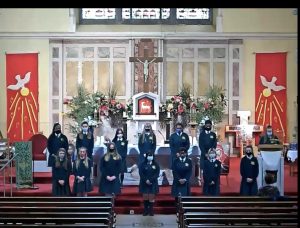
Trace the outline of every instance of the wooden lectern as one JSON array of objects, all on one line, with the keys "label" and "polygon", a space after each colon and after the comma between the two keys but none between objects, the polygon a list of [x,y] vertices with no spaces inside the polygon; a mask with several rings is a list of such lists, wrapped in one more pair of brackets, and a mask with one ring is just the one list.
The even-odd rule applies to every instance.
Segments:
[{"label": "wooden lectern", "polygon": [[258,146],[258,150],[261,151],[267,151],[265,152],[272,151],[277,151],[281,150],[282,152],[283,148],[283,145],[281,144],[259,144]]}]

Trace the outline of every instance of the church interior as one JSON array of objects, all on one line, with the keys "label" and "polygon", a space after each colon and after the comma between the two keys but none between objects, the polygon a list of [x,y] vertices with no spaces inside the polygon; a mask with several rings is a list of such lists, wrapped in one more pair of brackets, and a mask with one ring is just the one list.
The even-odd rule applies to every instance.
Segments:
[{"label": "church interior", "polygon": [[[256,202],[257,207],[266,208],[270,216],[265,222],[271,227],[274,223],[297,228],[295,205],[298,193],[298,55],[298,9],[294,8],[55,8],[0,8],[0,15],[0,107],[5,108],[0,113],[0,200],[5,207],[0,206],[0,226],[6,226],[10,223],[16,225],[7,208],[15,206],[24,196],[33,202],[35,197],[51,197],[52,168],[47,166],[47,141],[55,123],[59,123],[63,134],[67,136],[70,150],[75,154],[76,136],[79,132],[82,121],[87,121],[94,137],[94,189],[87,196],[93,199],[81,202],[88,208],[93,200],[105,200],[98,191],[100,159],[106,151],[107,138],[114,139],[117,128],[122,128],[128,141],[127,169],[121,193],[110,201],[114,212],[106,222],[95,215],[90,217],[90,227],[143,227],[211,227],[207,221],[220,219],[220,223],[226,226],[226,215],[216,216],[209,202],[221,205],[226,201],[227,207],[239,207],[239,202]],[[142,216],[140,221],[133,221],[127,226],[119,222],[128,219],[123,215],[142,214],[142,198],[138,190],[139,176],[137,171],[138,141],[144,130],[146,123],[150,123],[156,138],[156,158],[161,166],[159,181],[160,189],[154,205],[154,214],[174,217],[158,217],[153,220]],[[286,211],[276,202],[266,202],[256,197],[240,198],[240,164],[246,145],[251,145],[260,167],[260,174],[257,180],[259,187],[263,186],[266,169],[276,169],[277,186],[282,196],[286,196]],[[174,173],[169,169],[170,137],[178,122],[182,124],[191,144],[187,152],[194,164],[190,198],[183,199],[176,207],[170,193]],[[212,129],[218,137],[217,154],[223,168],[220,187],[220,197],[204,199],[200,179],[199,157],[201,152],[199,148],[199,136],[206,119],[212,120]],[[266,133],[267,125],[271,125],[279,143],[270,147],[260,145],[259,138]],[[239,211],[230,212],[232,224],[239,224],[238,213],[247,218],[247,226],[254,218],[264,224],[263,218],[248,215],[251,209],[245,207]],[[185,211],[185,203],[191,207],[202,201],[206,211]],[[55,224],[72,224],[68,218],[61,215]],[[31,218],[23,224],[34,224],[35,220]],[[77,220],[85,222],[84,212]],[[276,218],[272,213],[287,213]],[[65,206],[71,207],[71,200],[67,200]],[[279,207],[276,212],[266,207]],[[75,197],[71,197],[76,203],[81,201]],[[276,156],[266,151],[279,152]],[[7,220],[1,214],[7,211]],[[40,205],[47,204],[41,198]],[[75,180],[70,175],[70,184]],[[77,212],[70,209],[69,214]],[[167,180],[168,184],[163,184],[163,180]],[[193,217],[192,213],[200,213]]]}]

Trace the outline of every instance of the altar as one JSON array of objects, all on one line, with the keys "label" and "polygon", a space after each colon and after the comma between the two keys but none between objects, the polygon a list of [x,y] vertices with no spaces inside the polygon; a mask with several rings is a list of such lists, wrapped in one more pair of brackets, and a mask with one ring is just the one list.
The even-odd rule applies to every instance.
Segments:
[{"label": "altar", "polygon": [[[139,185],[139,178],[137,166],[138,165],[139,155],[138,144],[128,144],[127,160],[126,160],[128,173],[124,173],[124,185]],[[171,161],[170,156],[171,152],[168,144],[157,145],[155,152],[156,161],[157,161],[160,167],[160,176],[158,180],[161,186],[165,174],[170,185],[172,184],[173,180],[172,170],[170,169],[171,165]],[[197,172],[198,157],[200,157],[200,149],[198,145],[195,145],[190,147],[188,151],[189,158],[193,159],[192,160],[193,166],[193,174],[191,180],[192,185],[197,185],[199,180],[196,174]],[[98,147],[94,147],[93,158],[94,162],[97,166],[97,173],[95,182],[98,184],[100,179],[99,166],[100,160],[102,156],[106,153],[106,146],[102,146]],[[137,171],[135,174],[131,168]]]}]

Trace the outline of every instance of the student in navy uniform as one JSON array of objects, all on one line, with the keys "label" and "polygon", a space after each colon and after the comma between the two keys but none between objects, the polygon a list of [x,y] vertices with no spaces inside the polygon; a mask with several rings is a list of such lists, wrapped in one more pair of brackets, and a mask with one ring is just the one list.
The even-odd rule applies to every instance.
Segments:
[{"label": "student in navy uniform", "polygon": [[49,153],[48,160],[48,166],[51,167],[55,158],[55,156],[57,152],[60,148],[64,148],[67,152],[68,150],[68,140],[66,136],[61,132],[61,126],[59,123],[55,123],[53,127],[53,128],[52,132],[48,138],[47,143],[47,148]]},{"label": "student in navy uniform", "polygon": [[169,141],[171,153],[171,170],[174,161],[179,155],[178,150],[182,147],[184,147],[186,151],[188,151],[190,147],[190,145],[189,136],[184,132],[183,131],[183,125],[180,123],[176,123],[176,127],[175,132],[170,135]]},{"label": "student in navy uniform", "polygon": [[88,123],[87,121],[83,121],[81,124],[81,131],[77,134],[76,141],[76,146],[77,152],[80,147],[84,147],[87,148],[87,155],[91,161],[93,161],[93,157],[94,139],[93,133],[89,129]]},{"label": "student in navy uniform", "polygon": [[128,141],[125,136],[123,130],[120,128],[119,127],[116,131],[115,137],[113,138],[112,142],[115,144],[117,151],[120,155],[122,159],[121,170],[121,175],[120,177],[121,181],[121,185],[123,185],[124,175],[127,171],[127,166],[126,162],[128,146]]},{"label": "student in navy uniform", "polygon": [[139,155],[139,163],[143,162],[144,160],[145,154],[148,152],[152,152],[154,155],[154,153],[156,149],[156,136],[153,131],[150,123],[145,123],[144,128],[142,133],[139,137],[138,143]]},{"label": "student in navy uniform", "polygon": [[113,142],[109,142],[107,146],[108,151],[105,154],[101,159],[100,162],[100,168],[101,176],[99,186],[99,192],[101,192],[105,194],[106,195],[112,195],[114,192],[115,196],[121,192],[121,185],[119,176],[120,176],[121,171],[122,159],[118,152],[117,152],[115,144]]},{"label": "student in navy uniform", "polygon": [[92,171],[93,163],[92,162],[87,155],[87,149],[84,147],[80,147],[79,150],[75,163],[73,166],[74,181],[73,192],[78,196],[82,196],[86,197],[88,192],[92,192],[92,182],[91,184]]},{"label": "student in navy uniform", "polygon": [[190,194],[190,178],[192,174],[192,160],[188,158],[186,149],[183,147],[178,150],[180,156],[174,160],[172,173],[173,171],[173,181],[171,193],[173,197],[175,197],[176,206],[177,205],[178,197],[179,193],[182,196],[189,196]]},{"label": "student in navy uniform", "polygon": [[216,159],[216,150],[212,148],[212,149],[209,150],[208,155],[208,160],[204,160],[203,177],[204,181],[203,190],[203,194],[205,195],[218,196],[220,195],[220,181],[221,167],[221,163],[220,161]]},{"label": "student in navy uniform", "polygon": [[265,135],[261,136],[260,139],[259,144],[280,144],[280,142],[277,136],[275,135],[274,135],[273,131],[272,126],[268,125],[266,128]]},{"label": "student in navy uniform", "polygon": [[242,178],[241,180],[240,191],[240,195],[247,196],[256,196],[258,191],[257,180],[258,175],[259,171],[259,167],[257,158],[255,157],[253,153],[253,149],[251,145],[249,145],[245,147],[245,153],[246,155],[241,159],[240,166],[240,173]]},{"label": "student in navy uniform", "polygon": [[52,169],[52,195],[55,196],[68,196],[71,194],[69,182],[69,178],[71,171],[71,164],[68,160],[67,157],[67,153],[65,149],[64,148],[60,148],[57,153],[57,154],[53,160]]},{"label": "student in navy uniform", "polygon": [[[199,147],[201,151],[200,162],[200,166],[201,174],[202,176],[203,172],[204,161],[208,159],[207,155],[208,151],[212,148],[216,149],[217,143],[217,138],[215,133],[211,131],[212,123],[210,120],[206,120],[203,129],[199,135]],[[202,180],[202,177],[201,178]]]},{"label": "student in navy uniform", "polygon": [[153,205],[155,201],[155,195],[159,192],[158,179],[160,171],[160,168],[158,164],[155,160],[154,154],[150,151],[149,151],[144,158],[143,162],[139,164],[139,172],[140,178],[139,189],[139,193],[143,193],[144,205],[144,209],[143,216],[149,215],[152,216],[154,215],[153,210]]}]

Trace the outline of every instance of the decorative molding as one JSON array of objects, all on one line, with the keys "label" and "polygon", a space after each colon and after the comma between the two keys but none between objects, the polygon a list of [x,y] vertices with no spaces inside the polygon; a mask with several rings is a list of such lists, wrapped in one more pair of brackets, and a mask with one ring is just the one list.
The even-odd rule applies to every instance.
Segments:
[{"label": "decorative molding", "polygon": [[139,39],[145,38],[152,39],[196,39],[242,39],[254,38],[267,39],[298,39],[298,33],[242,33],[204,32],[81,32],[49,33],[16,33],[0,32],[0,39],[7,38],[30,38],[61,39],[73,39],[71,40],[81,39]]}]

